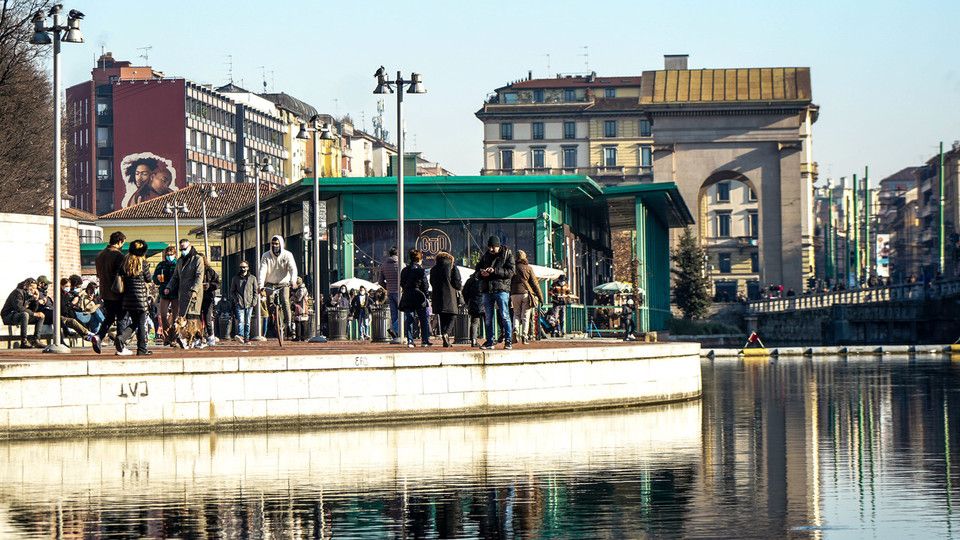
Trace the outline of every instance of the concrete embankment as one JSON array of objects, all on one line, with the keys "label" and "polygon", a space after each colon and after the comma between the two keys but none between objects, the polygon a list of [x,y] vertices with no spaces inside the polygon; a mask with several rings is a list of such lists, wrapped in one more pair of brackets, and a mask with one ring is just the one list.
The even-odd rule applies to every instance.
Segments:
[{"label": "concrete embankment", "polygon": [[903,355],[944,354],[960,352],[960,347],[953,345],[890,345],[874,346],[835,346],[756,348],[745,349],[723,348],[702,348],[700,352],[701,357],[708,358],[768,357],[782,357],[805,356],[811,357],[828,356],[877,355]]},{"label": "concrete embankment", "polygon": [[91,356],[69,360],[11,360],[8,355],[0,365],[0,438],[54,437],[87,433],[138,433],[217,430],[226,428],[365,423],[599,408],[673,402],[701,396],[698,343],[671,343],[665,344],[604,345],[505,351],[457,351],[349,353],[317,354],[323,349],[277,357],[252,354],[196,357],[186,354],[147,359],[110,360]]}]

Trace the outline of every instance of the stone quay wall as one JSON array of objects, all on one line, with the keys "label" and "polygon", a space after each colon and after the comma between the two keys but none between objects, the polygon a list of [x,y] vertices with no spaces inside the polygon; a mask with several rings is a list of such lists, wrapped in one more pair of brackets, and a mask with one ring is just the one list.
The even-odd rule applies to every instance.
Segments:
[{"label": "stone quay wall", "polygon": [[599,408],[671,402],[697,398],[702,394],[698,343],[672,343],[600,346],[559,349],[414,353],[196,357],[114,360],[46,360],[0,363],[0,438],[60,437],[86,433],[154,433],[300,425],[351,424]]}]

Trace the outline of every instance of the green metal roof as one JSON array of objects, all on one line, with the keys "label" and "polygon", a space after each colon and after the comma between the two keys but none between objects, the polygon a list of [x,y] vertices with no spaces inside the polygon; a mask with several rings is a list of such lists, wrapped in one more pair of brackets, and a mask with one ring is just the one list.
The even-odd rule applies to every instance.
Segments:
[{"label": "green metal roof", "polygon": [[[108,244],[104,242],[99,243],[84,243],[80,244],[80,249],[81,253],[99,252],[106,248]],[[148,253],[153,253],[164,250],[169,245],[165,242],[147,242]]]},{"label": "green metal roof", "polygon": [[[559,194],[565,192],[593,197],[601,195],[602,187],[586,175],[485,175],[483,176],[405,176],[404,181],[404,188],[413,192],[429,190],[439,185],[446,191],[472,191],[492,189],[499,191],[523,191],[548,189]],[[325,190],[361,192],[394,192],[397,184],[397,176],[385,177],[347,177],[321,178],[321,192]],[[310,177],[301,179],[298,185],[312,187],[315,179]]]},{"label": "green metal roof", "polygon": [[603,197],[609,199],[637,197],[663,221],[671,227],[682,227],[694,224],[693,217],[674,182],[655,182],[649,183],[610,186],[603,188]]}]

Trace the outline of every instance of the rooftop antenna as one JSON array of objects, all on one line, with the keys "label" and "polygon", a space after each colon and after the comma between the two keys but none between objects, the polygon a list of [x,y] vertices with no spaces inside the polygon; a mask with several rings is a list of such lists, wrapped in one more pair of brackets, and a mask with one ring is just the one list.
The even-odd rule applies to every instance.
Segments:
[{"label": "rooftop antenna", "polygon": [[578,55],[584,57],[584,61],[586,69],[589,73],[590,70],[589,65],[589,51],[588,46],[584,46],[580,47],[582,48],[584,52]]},{"label": "rooftop antenna", "polygon": [[149,51],[153,48],[149,44],[148,46],[142,47],[136,49],[143,52],[138,56],[143,59],[145,65],[149,65]]},{"label": "rooftop antenna", "polygon": [[546,57],[546,72],[548,77],[550,76],[551,70],[550,53],[544,53],[546,54],[542,55]]},{"label": "rooftop antenna", "polygon": [[234,81],[233,76],[233,59],[232,61],[233,55],[226,55],[227,60],[228,76],[228,82],[232,85]]},{"label": "rooftop antenna", "polygon": [[339,99],[337,98],[333,98],[334,103],[335,107],[335,117],[339,117]]},{"label": "rooftop antenna", "polygon": [[265,66],[261,65],[263,66],[259,66],[259,67],[261,71],[261,78],[263,86],[264,92],[266,92],[267,88],[266,73]]},{"label": "rooftop antenna", "polygon": [[361,123],[362,129],[365,133],[367,130],[366,128],[365,111],[363,110],[360,111],[361,117]]}]

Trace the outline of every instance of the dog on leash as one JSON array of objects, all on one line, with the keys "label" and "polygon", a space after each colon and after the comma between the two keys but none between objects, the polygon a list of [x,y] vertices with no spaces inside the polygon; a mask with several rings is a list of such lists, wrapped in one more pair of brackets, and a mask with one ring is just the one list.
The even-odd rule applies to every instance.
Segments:
[{"label": "dog on leash", "polygon": [[203,330],[201,321],[198,319],[189,319],[183,316],[175,318],[173,326],[173,332],[175,337],[175,341],[182,349],[191,348],[194,343],[198,341],[205,345],[203,338]]}]

